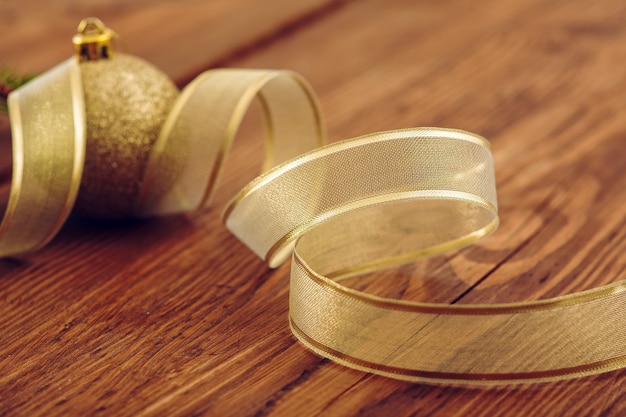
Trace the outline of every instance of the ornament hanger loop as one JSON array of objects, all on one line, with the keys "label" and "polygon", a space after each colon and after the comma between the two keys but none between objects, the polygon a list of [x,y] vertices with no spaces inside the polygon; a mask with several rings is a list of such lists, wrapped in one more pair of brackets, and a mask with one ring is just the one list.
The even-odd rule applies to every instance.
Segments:
[{"label": "ornament hanger loop", "polygon": [[73,36],[72,41],[75,47],[75,55],[79,62],[89,61],[93,61],[101,59],[108,59],[112,57],[114,53],[112,41],[118,36],[114,31],[106,27],[100,19],[94,17],[90,17],[82,20],[78,26],[76,35]]}]

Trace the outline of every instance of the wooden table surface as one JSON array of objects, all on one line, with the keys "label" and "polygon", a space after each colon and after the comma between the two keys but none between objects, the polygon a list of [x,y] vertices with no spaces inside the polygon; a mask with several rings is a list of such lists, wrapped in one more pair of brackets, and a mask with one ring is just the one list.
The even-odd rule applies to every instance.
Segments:
[{"label": "wooden table surface", "polygon": [[[126,50],[153,62],[182,86],[201,71],[218,66],[293,69],[308,79],[319,95],[331,141],[382,130],[419,126],[438,126],[464,129],[486,136],[493,144],[501,221],[499,230],[476,246],[399,269],[407,298],[440,302],[505,302],[547,298],[626,279],[626,94],[626,3],[620,0],[484,0],[476,3],[462,0],[330,0],[144,1],[104,0],[89,2],[26,0],[0,3],[0,61],[22,72],[41,72],[71,55],[70,40],[80,19],[95,14],[123,37]],[[245,125],[213,205],[206,211],[149,220],[100,223],[72,219],[51,244],[34,254],[0,261],[0,416],[66,415],[365,416],[622,415],[626,414],[626,370],[555,383],[486,387],[441,386],[409,383],[355,371],[316,356],[295,340],[288,327],[289,264],[272,271],[231,235],[219,221],[219,213],[230,196],[253,177],[262,151],[253,115]],[[6,119],[0,146],[0,164],[8,165]]]}]

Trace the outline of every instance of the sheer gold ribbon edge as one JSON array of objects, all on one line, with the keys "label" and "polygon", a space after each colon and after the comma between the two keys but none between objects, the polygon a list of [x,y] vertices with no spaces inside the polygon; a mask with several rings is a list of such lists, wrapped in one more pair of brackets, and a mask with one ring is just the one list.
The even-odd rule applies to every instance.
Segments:
[{"label": "sheer gold ribbon edge", "polygon": [[542,383],[560,381],[565,379],[583,377],[621,369],[626,366],[626,355],[593,363],[565,368],[546,371],[509,373],[441,372],[390,366],[383,364],[364,360],[334,349],[310,337],[298,327],[290,315],[289,324],[293,334],[301,343],[320,356],[331,359],[336,362],[345,366],[365,372],[416,383],[442,384],[449,385],[492,385]]}]

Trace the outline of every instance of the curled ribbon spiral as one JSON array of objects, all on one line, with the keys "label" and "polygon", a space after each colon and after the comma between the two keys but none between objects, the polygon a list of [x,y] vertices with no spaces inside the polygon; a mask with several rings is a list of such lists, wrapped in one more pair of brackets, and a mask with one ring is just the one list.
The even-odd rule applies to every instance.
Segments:
[{"label": "curled ribbon spiral", "polygon": [[[414,302],[377,297],[341,285],[341,279],[469,245],[496,229],[498,221],[493,162],[487,140],[460,130],[421,128],[379,133],[320,147],[325,137],[315,96],[304,79],[288,71],[220,70],[206,72],[185,88],[166,122],[151,155],[136,205],[137,216],[188,211],[206,205],[219,178],[221,165],[251,100],[258,97],[266,118],[268,142],[267,171],[242,189],[226,207],[223,217],[227,228],[273,268],[292,256],[289,321],[295,336],[313,351],[354,368],[410,381],[490,384],[555,380],[604,372],[626,366],[626,287],[624,282],[558,298],[520,303],[480,305],[455,305]],[[9,101],[13,138],[14,173],[8,206],[0,228],[0,257],[38,249],[53,237],[70,213],[80,183],[85,154],[85,112],[78,64],[70,59],[12,94]],[[180,164],[172,175],[172,158]]]}]

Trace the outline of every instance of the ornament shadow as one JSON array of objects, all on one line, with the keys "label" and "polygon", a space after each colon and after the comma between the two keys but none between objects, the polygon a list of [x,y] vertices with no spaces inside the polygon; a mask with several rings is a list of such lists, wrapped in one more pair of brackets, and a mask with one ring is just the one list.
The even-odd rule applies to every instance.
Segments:
[{"label": "ornament shadow", "polygon": [[76,247],[82,244],[91,246],[113,244],[125,247],[132,250],[133,246],[139,245],[138,249],[144,249],[149,241],[165,241],[173,234],[187,234],[195,231],[195,225],[183,214],[154,218],[135,218],[112,220],[104,220],[90,219],[78,216],[71,216],[58,234],[49,245],[53,247]]}]

